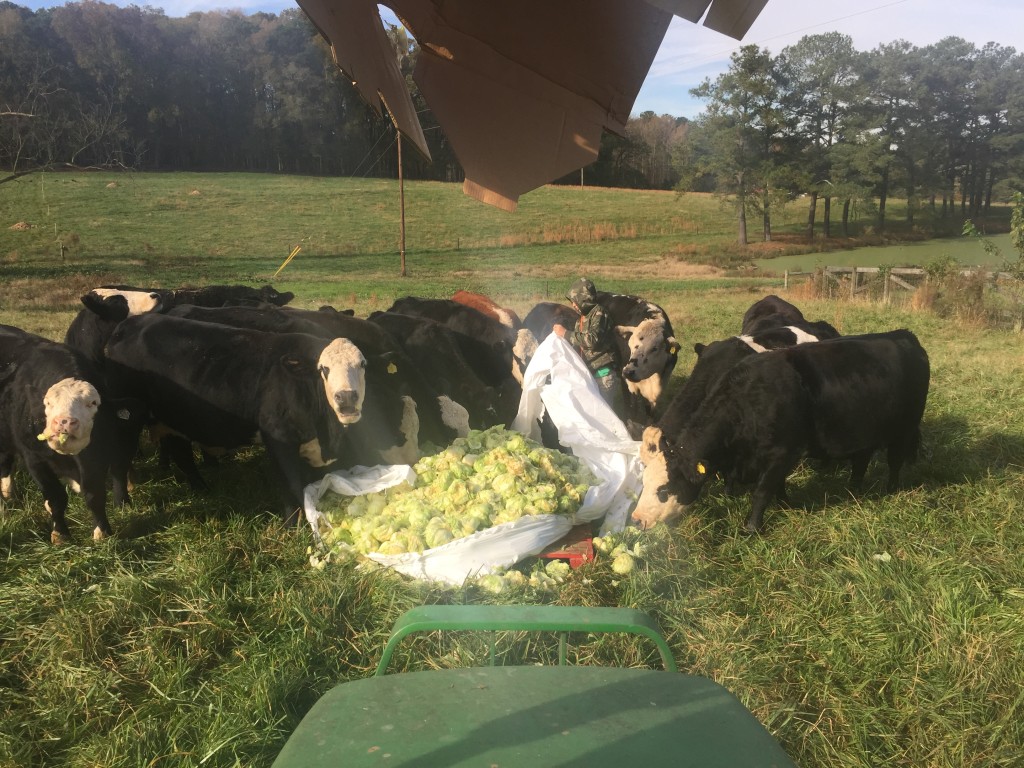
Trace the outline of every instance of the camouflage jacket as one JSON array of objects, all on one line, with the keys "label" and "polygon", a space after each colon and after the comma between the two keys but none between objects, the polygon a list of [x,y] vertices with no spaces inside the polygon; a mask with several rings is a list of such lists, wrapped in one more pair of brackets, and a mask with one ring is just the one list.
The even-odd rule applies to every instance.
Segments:
[{"label": "camouflage jacket", "polygon": [[581,316],[575,328],[565,338],[578,350],[590,370],[595,373],[604,368],[615,367],[615,355],[616,351],[612,321],[600,305],[595,305],[590,311]]}]

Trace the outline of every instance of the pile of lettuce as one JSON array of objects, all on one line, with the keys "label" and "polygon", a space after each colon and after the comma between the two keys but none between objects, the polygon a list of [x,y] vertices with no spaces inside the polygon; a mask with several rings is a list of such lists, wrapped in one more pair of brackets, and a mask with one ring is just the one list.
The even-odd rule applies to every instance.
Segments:
[{"label": "pile of lettuce", "polygon": [[487,528],[528,516],[544,514],[575,515],[589,488],[599,482],[592,472],[577,458],[543,446],[521,434],[498,425],[482,431],[472,431],[438,454],[426,456],[415,464],[416,484],[403,483],[386,490],[352,497],[327,492],[318,506],[328,526],[320,534],[329,551],[338,555],[358,553],[392,555],[429,550]]}]

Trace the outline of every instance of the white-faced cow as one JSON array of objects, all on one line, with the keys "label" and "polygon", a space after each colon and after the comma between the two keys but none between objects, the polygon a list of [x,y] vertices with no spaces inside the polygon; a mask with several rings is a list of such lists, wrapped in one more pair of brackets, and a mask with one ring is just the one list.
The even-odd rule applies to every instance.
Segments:
[{"label": "white-faced cow", "polygon": [[622,375],[632,400],[631,417],[641,428],[655,419],[656,408],[667,385],[677,360],[680,346],[674,336],[673,328],[665,310],[655,303],[636,296],[597,291],[597,300],[614,322],[621,342],[624,346]]},{"label": "white-faced cow", "polygon": [[101,396],[99,377],[82,355],[64,345],[10,326],[0,325],[0,491],[5,499],[11,497],[13,467],[18,456],[42,493],[52,521],[51,541],[56,544],[69,541],[70,535],[65,519],[68,497],[62,477],[78,485],[94,523],[93,539],[100,539],[112,534],[105,510],[108,469],[113,479],[113,501],[118,507],[128,503],[127,468],[138,440],[143,416],[140,404]]},{"label": "white-faced cow", "polygon": [[[268,333],[160,315],[146,314],[128,318],[118,325],[106,346],[108,381],[117,392],[134,395],[146,402],[154,419],[174,432],[202,445],[232,448],[252,444],[258,434],[280,478],[286,519],[293,522],[302,503],[302,492],[311,475],[307,468],[321,469],[352,448],[348,441],[375,449],[374,463],[379,463],[387,449],[416,443],[417,435],[401,433],[403,427],[416,432],[404,403],[374,403],[374,414],[369,414],[366,380],[366,359],[353,343],[345,339],[330,340],[306,334]],[[359,427],[361,432],[357,440],[351,432]]]},{"label": "white-faced cow", "polygon": [[[658,404],[667,385],[678,358],[679,345],[666,312],[657,304],[635,296],[597,291],[597,300],[614,323],[616,332],[617,356],[624,385],[624,413],[619,414],[633,438],[639,438],[644,427],[653,422]],[[524,320],[524,324],[540,342],[549,335],[556,322],[570,329],[579,322],[579,313],[566,305],[550,302],[540,302],[531,309]]]},{"label": "white-faced cow", "polygon": [[761,529],[765,509],[774,497],[785,498],[785,480],[804,456],[852,461],[851,486],[860,487],[870,459],[877,450],[886,450],[889,470],[887,490],[896,490],[902,465],[915,458],[920,440],[920,426],[929,387],[929,364],[927,354],[911,331],[900,330],[887,333],[839,338],[747,356],[716,381],[690,417],[676,422],[664,420],[644,431],[640,455],[645,466],[643,491],[632,516],[645,527],[680,515],[695,502],[705,482],[717,473],[738,483],[753,484],[752,507],[745,528],[753,532]]}]

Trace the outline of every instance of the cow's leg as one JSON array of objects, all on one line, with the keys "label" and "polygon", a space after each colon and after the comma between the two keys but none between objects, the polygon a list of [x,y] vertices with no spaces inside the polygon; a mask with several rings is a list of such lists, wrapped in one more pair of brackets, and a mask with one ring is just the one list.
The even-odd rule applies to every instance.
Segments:
[{"label": "cow's leg", "polygon": [[304,480],[302,466],[302,459],[295,445],[284,443],[268,436],[265,432],[260,434],[273,465],[276,469],[281,483],[281,494],[282,504],[280,514],[286,525],[296,526],[301,522],[303,512]]},{"label": "cow's leg", "polygon": [[862,486],[868,465],[873,454],[873,450],[865,450],[851,456],[851,467],[850,486],[852,490],[859,491]]},{"label": "cow's leg", "polygon": [[87,507],[91,512],[94,524],[93,539],[98,541],[111,536],[113,532],[106,515],[106,489],[105,485],[106,469],[97,467],[80,466],[81,488],[82,495]]},{"label": "cow's leg", "polygon": [[894,493],[899,487],[899,475],[906,458],[907,452],[905,444],[901,442],[890,445],[887,451],[887,460],[889,472],[886,489],[886,493]]},{"label": "cow's leg", "polygon": [[70,532],[67,526],[65,515],[68,502],[68,496],[66,488],[57,475],[46,462],[28,462],[26,468],[28,472],[42,492],[44,499],[44,504],[51,517],[52,528],[51,533],[51,542],[56,545],[70,543]]},{"label": "cow's leg", "polygon": [[770,464],[760,477],[752,494],[752,505],[750,514],[745,524],[745,530],[750,533],[759,533],[763,525],[763,518],[764,512],[773,500],[781,496],[785,498],[785,481],[795,465],[795,461],[791,463],[776,463]]},{"label": "cow's leg", "polygon": [[177,435],[166,435],[160,439],[161,454],[167,456],[183,473],[192,490],[198,492],[205,492],[210,489],[200,474],[196,465],[191,442],[185,438]]},{"label": "cow's leg", "polygon": [[4,499],[11,499],[13,492],[13,485],[12,478],[15,459],[15,455],[11,453],[4,453],[0,452],[0,496]]}]

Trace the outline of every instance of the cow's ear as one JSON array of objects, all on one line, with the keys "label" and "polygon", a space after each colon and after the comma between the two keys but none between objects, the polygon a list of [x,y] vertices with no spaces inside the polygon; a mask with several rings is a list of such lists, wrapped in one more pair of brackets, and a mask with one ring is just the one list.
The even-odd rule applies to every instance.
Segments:
[{"label": "cow's ear", "polygon": [[619,335],[622,339],[627,341],[633,334],[636,330],[636,326],[626,326],[616,325],[615,330]]},{"label": "cow's ear", "polygon": [[697,342],[694,346],[694,351],[699,357],[703,352],[706,348],[705,344]]},{"label": "cow's ear", "polygon": [[316,365],[305,359],[293,353],[286,353],[280,357],[280,363],[286,372],[292,375],[300,377],[307,377],[317,374],[317,370]]},{"label": "cow's ear", "polygon": [[667,345],[668,354],[673,355],[677,355],[680,350],[680,345],[677,340],[673,337],[669,337],[666,341]]},{"label": "cow's ear", "polygon": [[374,370],[389,375],[399,373],[399,354],[394,351],[389,351],[374,355],[368,359],[368,363]]}]

